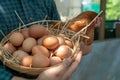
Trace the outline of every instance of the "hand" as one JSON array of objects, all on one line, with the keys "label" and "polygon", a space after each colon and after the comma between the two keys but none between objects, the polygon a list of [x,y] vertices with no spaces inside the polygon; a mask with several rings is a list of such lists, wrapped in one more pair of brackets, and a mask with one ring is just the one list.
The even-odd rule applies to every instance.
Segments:
[{"label": "hand", "polygon": [[16,76],[15,76],[10,80],[30,80],[25,78],[24,78]]},{"label": "hand", "polygon": [[82,52],[80,51],[77,55],[77,57],[76,57],[74,62],[73,63],[71,58],[68,58],[66,59],[61,63],[62,64],[53,68],[49,68],[51,69],[46,70],[39,75],[37,79],[38,80],[68,80],[73,73],[77,68],[79,64],[82,57]]}]

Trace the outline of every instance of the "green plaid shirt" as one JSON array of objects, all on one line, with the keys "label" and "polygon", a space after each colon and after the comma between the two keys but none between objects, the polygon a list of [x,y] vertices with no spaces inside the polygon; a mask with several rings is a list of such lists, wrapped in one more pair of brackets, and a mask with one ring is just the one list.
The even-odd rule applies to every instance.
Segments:
[{"label": "green plaid shirt", "polygon": [[[35,21],[37,21],[45,19],[45,17],[46,15],[47,17],[46,19],[49,20],[60,20],[59,14],[58,14],[54,0],[0,0],[0,30],[2,30],[2,31],[5,35],[9,33],[10,31],[14,29],[18,26],[20,25],[18,24],[22,24],[21,21],[20,21],[15,13],[15,10],[19,15],[21,19],[22,19],[25,24]],[[12,73],[8,72],[10,71],[7,71],[5,67],[3,67],[3,66],[0,62],[0,80],[11,80],[10,78],[12,77]],[[0,32],[0,41],[3,37],[3,36]]]},{"label": "green plaid shirt", "polygon": [[[10,31],[14,29],[21,24],[22,25],[21,21],[19,19],[15,13],[15,11],[17,12],[22,20],[25,24],[35,21],[37,21],[45,19],[45,17],[47,16],[46,20],[47,19],[48,20],[56,20],[60,19],[59,14],[58,14],[54,0],[0,0],[0,29],[5,33],[3,34],[8,34]],[[2,36],[0,33],[0,41],[2,37]]]}]

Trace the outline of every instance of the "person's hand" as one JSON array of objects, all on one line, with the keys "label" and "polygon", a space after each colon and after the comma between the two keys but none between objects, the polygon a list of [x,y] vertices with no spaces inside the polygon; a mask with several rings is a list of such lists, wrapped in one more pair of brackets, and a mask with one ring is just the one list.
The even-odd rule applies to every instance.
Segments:
[{"label": "person's hand", "polygon": [[62,64],[53,68],[51,68],[42,72],[38,77],[37,80],[68,80],[73,73],[77,68],[79,64],[82,57],[82,52],[80,51],[77,55],[73,63],[71,58],[67,58],[61,63]]}]

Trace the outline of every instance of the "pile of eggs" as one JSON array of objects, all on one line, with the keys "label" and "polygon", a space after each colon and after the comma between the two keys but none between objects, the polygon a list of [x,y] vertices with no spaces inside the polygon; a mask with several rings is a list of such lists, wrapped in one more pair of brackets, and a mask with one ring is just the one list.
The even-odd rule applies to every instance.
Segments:
[{"label": "pile of eggs", "polygon": [[4,44],[4,48],[8,51],[8,53],[12,55],[13,57],[14,58],[19,61],[20,65],[23,66],[32,68],[41,68],[48,67],[61,63],[63,60],[64,59],[71,56],[73,51],[73,45],[72,41],[65,36],[64,34],[54,35],[50,33],[49,32],[43,25],[38,24],[34,24],[27,28],[22,29],[19,31],[15,31],[12,33],[11,34],[8,39],[10,40],[8,42]]}]

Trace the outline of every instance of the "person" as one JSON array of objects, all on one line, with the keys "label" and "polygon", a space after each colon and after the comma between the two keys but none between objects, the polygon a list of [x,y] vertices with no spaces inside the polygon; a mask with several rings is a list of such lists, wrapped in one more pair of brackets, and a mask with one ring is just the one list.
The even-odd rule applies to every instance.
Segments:
[{"label": "person", "polygon": [[[43,19],[50,20],[60,20],[60,17],[55,4],[54,0],[9,0],[11,1],[6,0],[2,0],[0,3],[0,29],[5,35],[7,34],[11,31],[17,28],[17,26],[29,23],[34,21],[45,20]],[[61,65],[54,68],[51,68],[42,72],[39,76],[34,79],[35,80],[68,80],[73,73],[76,69],[80,62],[82,56],[82,52],[79,52],[73,63],[71,58],[69,58],[65,59]],[[14,71],[12,70],[11,70],[5,66],[4,66],[2,62],[0,62],[0,80],[32,80],[27,78],[15,75]],[[4,35],[0,34],[0,39],[1,41],[4,36]],[[19,15],[20,16],[16,15],[16,11]]]},{"label": "person", "polygon": [[[2,30],[2,31],[5,35],[9,33],[11,31],[18,27],[19,25],[23,25],[23,23],[26,24],[34,21],[45,20],[43,19],[50,20],[60,20],[60,17],[55,4],[54,1],[55,0],[14,0],[16,1],[12,0],[11,1],[3,0],[5,1],[1,1],[0,4],[0,30]],[[4,37],[2,36],[4,35],[0,34],[0,40]],[[20,16],[21,20],[19,18]],[[19,16],[16,15],[18,14]]]}]

